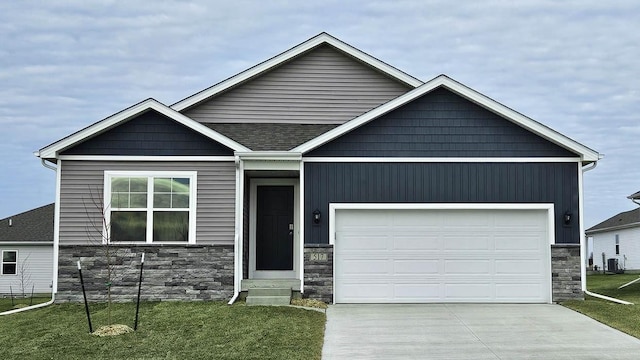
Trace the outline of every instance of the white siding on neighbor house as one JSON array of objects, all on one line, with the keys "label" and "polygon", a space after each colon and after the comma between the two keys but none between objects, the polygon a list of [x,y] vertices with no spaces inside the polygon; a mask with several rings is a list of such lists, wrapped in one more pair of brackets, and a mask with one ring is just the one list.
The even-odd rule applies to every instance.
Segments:
[{"label": "white siding on neighbor house", "polygon": [[376,71],[325,44],[267,73],[200,104],[184,112],[187,116],[204,123],[249,123],[254,122],[275,123],[326,124],[341,124],[406,92],[411,88]]},{"label": "white siding on neighbor house", "polygon": [[8,245],[0,244],[0,253],[4,250],[14,250],[18,251],[18,275],[0,275],[0,294],[9,294],[12,290],[14,294],[21,293],[21,270],[24,269],[25,289],[25,293],[31,294],[32,286],[35,293],[50,293],[52,280],[53,268],[53,244],[28,246],[24,245]]},{"label": "white siding on neighbor house", "polygon": [[233,161],[225,162],[145,162],[135,161],[127,162],[105,161],[62,161],[61,170],[60,203],[60,245],[84,245],[101,242],[100,234],[95,231],[101,229],[102,219],[98,206],[94,205],[94,200],[102,203],[105,170],[122,171],[197,171],[197,189],[196,244],[234,244],[235,209],[235,165]]},{"label": "white siding on neighbor house", "polygon": [[[593,240],[593,265],[597,265],[599,269],[602,269],[602,253],[605,253],[605,260],[611,258],[617,258],[621,266],[628,270],[636,270],[640,269],[640,228],[625,229],[594,234],[590,235]],[[615,234],[619,235],[620,255],[615,255]]]}]

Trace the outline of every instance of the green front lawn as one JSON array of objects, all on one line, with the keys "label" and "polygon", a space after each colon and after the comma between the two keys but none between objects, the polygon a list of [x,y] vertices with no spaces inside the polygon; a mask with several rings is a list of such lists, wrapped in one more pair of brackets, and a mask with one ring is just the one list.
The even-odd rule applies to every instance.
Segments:
[{"label": "green front lawn", "polygon": [[[325,315],[319,312],[287,307],[249,307],[239,304],[230,306],[220,302],[150,302],[141,304],[138,331],[113,337],[98,337],[89,334],[83,304],[60,304],[11,315],[0,317],[0,339],[1,357],[7,359],[186,359],[320,359],[324,335]],[[135,314],[135,303],[112,305],[113,322],[133,327]],[[107,324],[105,304],[92,304],[92,318],[94,329]]]},{"label": "green front lawn", "polygon": [[622,289],[618,290],[619,286],[639,278],[639,274],[623,274],[609,275],[596,274],[587,276],[587,288],[592,292],[631,302],[637,305],[623,305],[596,298],[587,295],[584,301],[566,301],[561,304],[595,319],[603,323],[636,337],[640,338],[640,281]]}]

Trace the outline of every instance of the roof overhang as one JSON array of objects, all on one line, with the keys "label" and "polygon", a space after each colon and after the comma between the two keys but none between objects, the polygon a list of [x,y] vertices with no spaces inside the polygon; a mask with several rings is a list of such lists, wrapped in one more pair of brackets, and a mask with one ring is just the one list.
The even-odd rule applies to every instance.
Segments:
[{"label": "roof overhang", "polygon": [[221,134],[187,117],[154,99],[150,98],[117,113],[54,143],[49,145],[34,153],[38,157],[45,159],[53,159],[57,158],[61,152],[89,139],[107,131],[139,115],[151,110],[154,110],[191,129],[235,151],[250,151],[248,148]]},{"label": "roof overhang", "polygon": [[285,63],[298,56],[324,44],[329,45],[383,73],[390,77],[415,88],[422,85],[422,81],[411,76],[394,67],[379,60],[347,44],[324,32],[270,59],[225,80],[213,86],[186,98],[172,105],[171,108],[177,111],[182,111],[202,102],[214,96],[260,75]]},{"label": "roof overhang", "polygon": [[585,231],[585,235],[591,235],[601,233],[616,231],[626,229],[632,228],[636,228],[640,227],[640,222],[634,222],[636,223],[631,223],[623,225],[604,228],[602,228],[591,230],[587,230]]},{"label": "roof overhang", "polygon": [[52,241],[0,241],[0,246],[51,246],[55,243]]},{"label": "roof overhang", "polygon": [[579,155],[582,163],[597,162],[602,157],[599,153],[520,113],[499,103],[492,99],[444,75],[439,76],[408,92],[321,135],[291,150],[293,152],[305,153],[323,145],[332,140],[404,105],[438,88],[443,87],[530,131],[554,143]]}]

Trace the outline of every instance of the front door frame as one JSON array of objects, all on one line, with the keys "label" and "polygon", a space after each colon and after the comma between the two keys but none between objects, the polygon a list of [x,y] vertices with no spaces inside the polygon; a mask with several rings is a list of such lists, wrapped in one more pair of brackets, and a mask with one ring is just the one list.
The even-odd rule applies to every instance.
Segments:
[{"label": "front door frame", "polygon": [[[250,198],[249,231],[249,279],[293,279],[298,277],[300,266],[300,260],[298,254],[300,250],[300,246],[299,242],[300,236],[300,210],[299,187],[299,179],[295,178],[252,178],[250,182]],[[260,271],[256,270],[256,239],[257,217],[257,190],[258,186],[292,186],[294,195],[294,204],[293,209],[294,223],[293,244],[294,242],[293,257],[293,271]]]}]

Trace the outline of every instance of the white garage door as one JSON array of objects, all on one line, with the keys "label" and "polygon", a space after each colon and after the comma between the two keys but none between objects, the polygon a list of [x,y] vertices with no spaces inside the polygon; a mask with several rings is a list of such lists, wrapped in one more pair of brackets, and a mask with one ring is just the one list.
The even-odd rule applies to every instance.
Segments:
[{"label": "white garage door", "polygon": [[340,303],[414,303],[437,302],[511,302],[550,303],[550,249],[547,210],[367,210],[337,209],[335,215],[335,302]]}]

